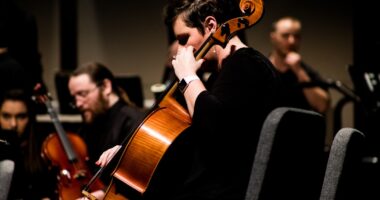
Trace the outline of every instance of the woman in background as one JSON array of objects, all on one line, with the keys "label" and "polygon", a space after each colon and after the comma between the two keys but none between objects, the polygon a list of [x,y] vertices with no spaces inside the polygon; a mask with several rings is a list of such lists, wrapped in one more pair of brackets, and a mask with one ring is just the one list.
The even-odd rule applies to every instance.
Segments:
[{"label": "woman in background", "polygon": [[34,105],[29,96],[25,94],[23,90],[16,89],[5,92],[0,101],[0,125],[2,134],[9,134],[7,135],[1,135],[2,138],[6,138],[10,145],[8,145],[9,151],[0,159],[12,159],[15,163],[15,169],[10,190],[8,197],[9,200],[21,199],[23,200],[56,199],[55,188],[55,173],[51,172],[41,156],[41,140],[36,137],[36,117],[34,109]]}]

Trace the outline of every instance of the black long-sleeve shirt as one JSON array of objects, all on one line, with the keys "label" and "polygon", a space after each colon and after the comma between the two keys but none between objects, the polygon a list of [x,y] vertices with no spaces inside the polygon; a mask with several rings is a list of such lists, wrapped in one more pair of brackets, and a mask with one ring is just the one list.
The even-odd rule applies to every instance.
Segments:
[{"label": "black long-sleeve shirt", "polygon": [[224,60],[220,71],[211,75],[206,85],[210,86],[207,91],[202,92],[196,100],[192,124],[175,146],[177,151],[169,152],[170,159],[165,159],[162,165],[172,169],[159,173],[163,178],[154,179],[151,192],[147,192],[146,198],[156,199],[160,196],[164,199],[205,199],[214,200],[232,199],[236,200],[243,199],[245,194],[250,175],[250,171],[255,153],[257,143],[262,125],[269,112],[277,106],[277,96],[279,85],[278,75],[273,66],[267,58],[257,51],[251,48],[243,48],[238,50]]}]

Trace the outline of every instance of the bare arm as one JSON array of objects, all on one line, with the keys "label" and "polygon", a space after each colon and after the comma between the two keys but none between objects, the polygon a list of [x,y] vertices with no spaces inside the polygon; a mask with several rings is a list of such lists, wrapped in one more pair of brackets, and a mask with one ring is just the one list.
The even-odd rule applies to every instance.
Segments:
[{"label": "bare arm", "polygon": [[[194,57],[193,50],[193,46],[187,47],[179,47],[176,57],[172,62],[175,72],[175,73],[179,80],[187,76],[192,76],[196,75],[196,71],[199,69],[203,62],[203,59],[196,61]],[[193,116],[194,110],[195,102],[198,96],[201,92],[207,90],[203,84],[200,80],[195,80],[190,82],[184,94],[184,95],[190,116]]]}]

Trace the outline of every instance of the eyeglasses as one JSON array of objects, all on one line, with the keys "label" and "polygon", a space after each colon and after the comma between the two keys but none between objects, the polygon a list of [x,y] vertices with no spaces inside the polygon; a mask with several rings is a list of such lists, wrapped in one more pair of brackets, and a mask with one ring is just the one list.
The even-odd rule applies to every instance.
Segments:
[{"label": "eyeglasses", "polygon": [[77,107],[75,106],[76,104],[76,100],[79,99],[83,100],[83,99],[87,98],[88,95],[97,89],[98,89],[98,86],[97,86],[93,88],[88,90],[81,90],[72,95],[72,102],[70,104],[73,108]]},{"label": "eyeglasses", "polygon": [[98,88],[98,86],[97,86],[93,88],[88,90],[83,90],[79,91],[72,95],[72,96],[74,99],[77,98],[83,99],[87,97],[87,96]]}]

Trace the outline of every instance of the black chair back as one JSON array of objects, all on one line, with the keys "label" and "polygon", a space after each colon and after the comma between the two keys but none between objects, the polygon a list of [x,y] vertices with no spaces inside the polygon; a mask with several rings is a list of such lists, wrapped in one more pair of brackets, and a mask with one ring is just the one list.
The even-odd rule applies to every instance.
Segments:
[{"label": "black chair back", "polygon": [[361,167],[363,154],[363,150],[365,138],[364,134],[353,128],[341,128],[335,136],[330,151],[323,183],[323,186],[321,192],[320,200],[347,200],[362,199],[361,186],[363,184],[359,179],[363,176],[359,174],[362,172]]},{"label": "black chair back", "polygon": [[325,118],[321,115],[313,111],[287,107],[281,107],[273,110],[266,119],[263,125],[254,160],[249,183],[246,195],[246,200],[275,200],[279,199],[306,200],[318,200],[322,184],[326,160],[324,151],[325,129]]}]

